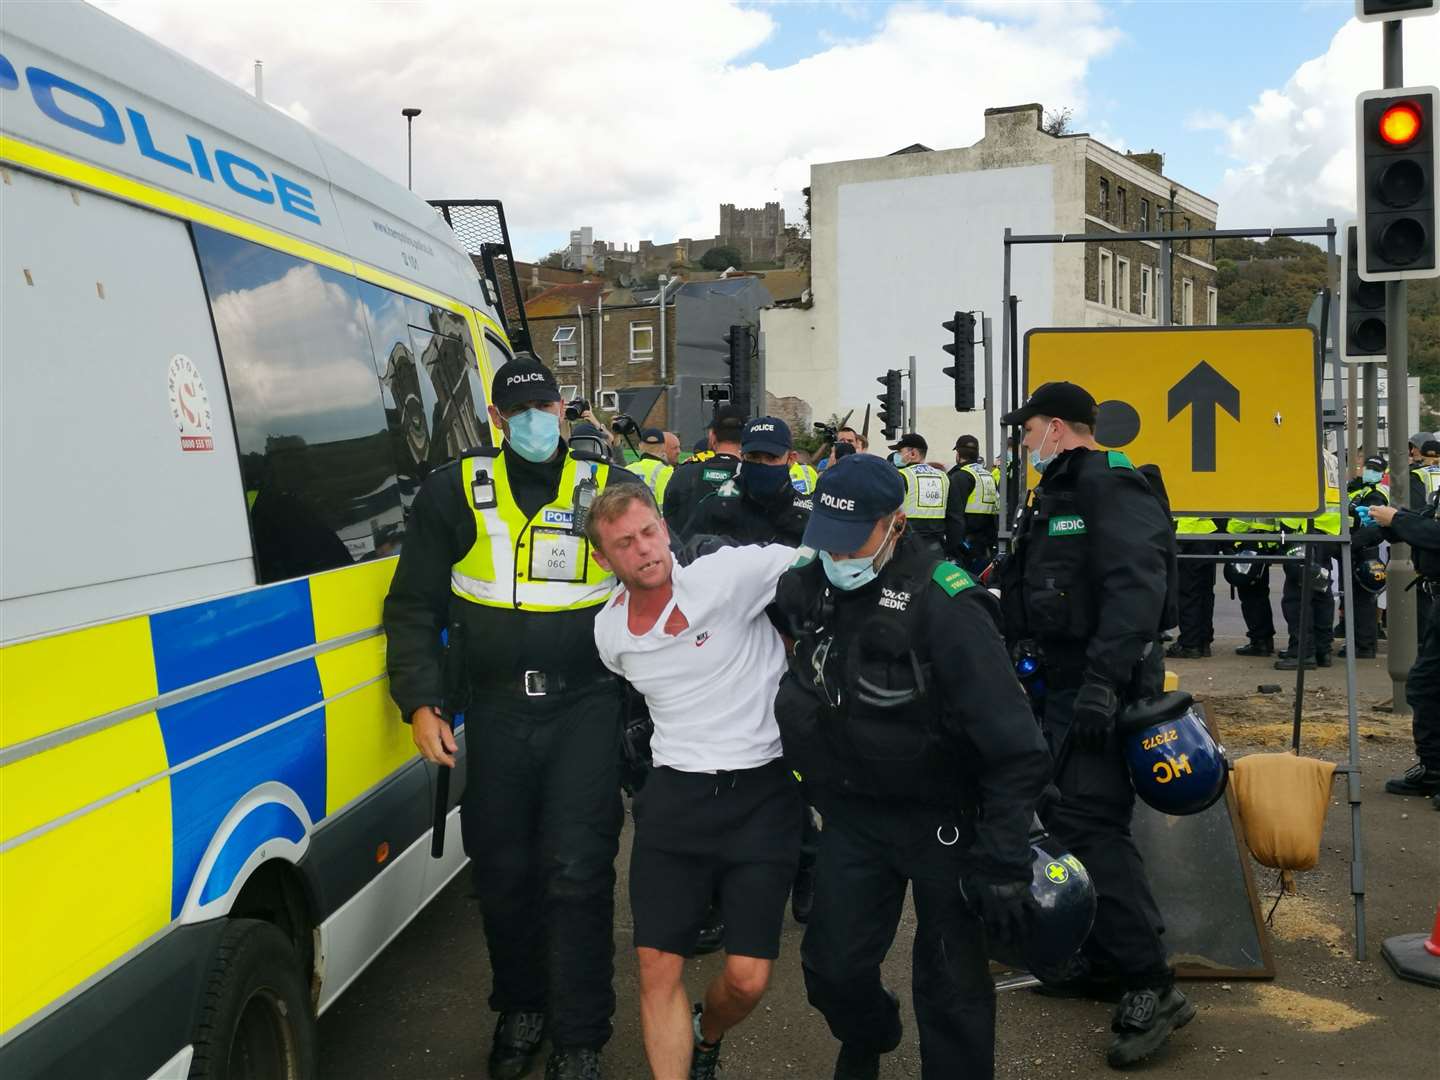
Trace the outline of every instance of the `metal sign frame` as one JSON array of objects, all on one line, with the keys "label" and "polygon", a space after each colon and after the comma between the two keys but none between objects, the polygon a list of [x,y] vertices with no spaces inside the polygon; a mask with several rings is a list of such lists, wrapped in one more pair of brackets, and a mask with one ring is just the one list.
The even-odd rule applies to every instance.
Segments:
[{"label": "metal sign frame", "polygon": [[[1302,659],[1297,665],[1291,748],[1298,756],[1301,738],[1307,647],[1313,629],[1310,625],[1311,569],[1317,550],[1341,562],[1340,600],[1344,603],[1348,761],[1335,769],[1347,779],[1347,798],[1351,811],[1351,891],[1354,903],[1356,961],[1366,959],[1365,875],[1361,817],[1361,780],[1356,689],[1352,552],[1350,542],[1350,517],[1341,488],[1341,534],[1226,533],[1224,542],[1245,541],[1303,547],[1303,556],[1264,557],[1264,561],[1303,565],[1298,654]],[[1018,407],[1021,387],[1016,313],[1020,298],[1012,292],[1012,250],[1018,246],[1144,241],[1159,243],[1165,290],[1174,288],[1169,264],[1170,244],[1175,240],[1294,237],[1325,238],[1330,275],[1338,266],[1336,247],[1337,228],[1332,218],[1324,226],[1186,231],[1172,229],[1138,233],[1112,232],[1037,234],[1014,234],[1009,226],[1004,229],[1002,285],[1005,317],[1002,321],[1002,416]],[[1022,502],[1027,468],[1017,452],[1015,474],[1000,485],[1000,544],[1006,548],[1013,543],[1012,512],[1007,496],[1013,484],[1017,492],[1016,505]],[[1322,398],[1324,332],[1328,330],[1334,283],[1327,281],[1321,301],[1317,394]],[[1336,402],[1342,401],[1342,362],[1338,346],[1330,364]],[[1243,561],[1239,555],[1180,554],[1180,559],[1219,562]],[[1346,428],[1342,422],[1336,426],[1340,462],[1350,460]],[[1179,534],[1179,543],[1215,542],[1213,534]],[[1280,515],[1216,512],[1212,515],[1244,519],[1268,518]]]}]

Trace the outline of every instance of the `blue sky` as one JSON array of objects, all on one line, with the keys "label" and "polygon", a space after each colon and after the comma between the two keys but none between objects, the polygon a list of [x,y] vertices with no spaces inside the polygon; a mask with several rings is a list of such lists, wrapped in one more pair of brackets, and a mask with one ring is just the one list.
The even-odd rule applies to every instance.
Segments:
[{"label": "blue sky", "polygon": [[[1073,129],[1120,136],[1128,149],[1157,149],[1165,153],[1167,173],[1201,193],[1216,196],[1227,163],[1221,133],[1213,128],[1195,129],[1194,120],[1205,116],[1230,118],[1243,114],[1263,90],[1281,87],[1302,63],[1324,53],[1338,30],[1354,13],[1353,0],[1128,0],[1103,5],[1108,23],[1123,33],[1114,49],[1092,61],[1084,82],[1090,103],[1075,113]],[[879,31],[889,10],[898,7],[944,7],[948,5],[814,0],[752,0],[742,6],[764,11],[778,26],[772,38],[735,60],[782,68],[846,41],[860,40]],[[1380,85],[1378,48],[1374,84]],[[919,132],[913,140],[902,134],[902,141],[927,141]],[[1047,107],[1074,103],[1044,101]]]}]

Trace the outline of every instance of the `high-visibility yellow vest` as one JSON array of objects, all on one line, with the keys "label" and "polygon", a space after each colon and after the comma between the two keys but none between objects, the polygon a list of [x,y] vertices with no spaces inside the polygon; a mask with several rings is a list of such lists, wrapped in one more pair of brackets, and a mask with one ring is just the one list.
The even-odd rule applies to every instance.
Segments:
[{"label": "high-visibility yellow vest", "polygon": [[797,462],[790,465],[789,470],[789,477],[793,487],[802,494],[812,494],[815,490],[818,483],[818,471],[809,465]]},{"label": "high-visibility yellow vest", "polygon": [[657,505],[663,505],[665,491],[675,469],[666,462],[652,456],[643,456],[637,461],[626,466],[628,470],[642,478],[654,497]]},{"label": "high-visibility yellow vest", "polygon": [[1209,518],[1183,517],[1176,517],[1175,522],[1176,532],[1180,534],[1203,535],[1217,532],[1218,528],[1214,520]]},{"label": "high-visibility yellow vest", "polygon": [[1427,465],[1412,469],[1412,474],[1418,478],[1424,487],[1427,500],[1440,490],[1440,466],[1432,465]]},{"label": "high-visibility yellow vest", "polygon": [[688,460],[701,462],[712,459],[716,456],[716,452],[712,450],[706,450],[697,452]]},{"label": "high-visibility yellow vest", "polygon": [[1225,532],[1232,534],[1240,534],[1266,532],[1279,532],[1279,525],[1271,519],[1242,519],[1233,517],[1228,519]]},{"label": "high-visibility yellow vest", "polygon": [[967,499],[964,510],[965,514],[988,515],[999,515],[999,494],[997,476],[998,470],[987,470],[977,462],[970,462],[961,467],[974,478],[974,485]]},{"label": "high-visibility yellow vest", "polygon": [[905,482],[905,498],[902,507],[908,518],[915,520],[944,520],[949,487],[949,478],[946,473],[926,463],[915,463],[902,467],[899,471]]},{"label": "high-visibility yellow vest", "polygon": [[451,569],[452,593],[465,600],[492,607],[548,611],[583,609],[603,603],[615,583],[613,576],[596,562],[587,539],[570,531],[576,490],[584,480],[593,478],[597,495],[607,484],[610,466],[566,456],[555,498],[528,519],[516,504],[510,487],[503,453],[463,457],[460,473],[464,494],[475,518],[476,542]]},{"label": "high-visibility yellow vest", "polygon": [[1389,493],[1386,488],[1378,484],[1365,484],[1350,493],[1350,507],[1357,507],[1373,493],[1380,493],[1385,505],[1389,505]]},{"label": "high-visibility yellow vest", "polygon": [[[1341,514],[1342,502],[1339,487],[1327,485],[1325,497],[1325,512],[1311,519],[1316,531],[1339,536],[1342,527]],[[1286,530],[1293,532],[1305,531],[1305,518],[1282,518],[1277,519]]]}]

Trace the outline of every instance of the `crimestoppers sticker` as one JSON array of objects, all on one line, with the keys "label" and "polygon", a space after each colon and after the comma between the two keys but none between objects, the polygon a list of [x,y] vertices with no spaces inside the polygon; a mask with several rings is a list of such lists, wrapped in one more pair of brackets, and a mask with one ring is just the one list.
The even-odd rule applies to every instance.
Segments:
[{"label": "crimestoppers sticker", "polygon": [[189,358],[182,354],[176,354],[170,361],[167,379],[170,410],[179,432],[181,451],[186,452],[212,452],[214,448],[212,410],[200,372]]}]

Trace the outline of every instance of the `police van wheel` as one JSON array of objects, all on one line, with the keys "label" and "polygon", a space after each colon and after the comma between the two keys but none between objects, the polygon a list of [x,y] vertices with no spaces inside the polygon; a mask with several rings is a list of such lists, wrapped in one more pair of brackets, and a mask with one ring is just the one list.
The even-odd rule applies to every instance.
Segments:
[{"label": "police van wheel", "polygon": [[316,1027],[310,998],[295,950],[284,933],[271,923],[249,919],[234,919],[227,926],[210,973],[195,1034],[190,1080],[309,1080],[314,1074]]}]

